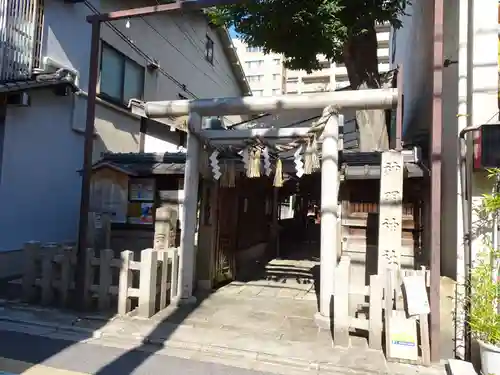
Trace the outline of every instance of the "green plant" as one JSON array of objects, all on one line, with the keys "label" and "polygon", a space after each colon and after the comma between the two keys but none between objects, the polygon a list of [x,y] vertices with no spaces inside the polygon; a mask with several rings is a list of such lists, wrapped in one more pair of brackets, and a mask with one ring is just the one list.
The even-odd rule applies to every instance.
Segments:
[{"label": "green plant", "polygon": [[[500,253],[492,248],[480,254],[471,273],[470,285],[471,289],[470,297],[469,325],[473,336],[477,339],[489,344],[497,346],[500,345],[500,314],[498,314],[498,306],[500,294],[500,281],[497,275],[498,273],[491,261],[493,259],[498,259]],[[496,277],[492,277],[494,273]]]},{"label": "green plant", "polygon": [[[479,254],[475,260],[470,276],[470,291],[469,302],[470,306],[469,317],[469,324],[472,334],[475,338],[492,345],[500,346],[500,316],[499,312],[500,302],[500,280],[499,269],[500,251],[488,243],[487,249]],[[500,193],[498,187],[490,194],[484,194],[481,211],[485,216],[498,215],[500,210]],[[488,170],[488,178],[495,179],[495,185],[500,181],[500,169],[497,168]]]}]

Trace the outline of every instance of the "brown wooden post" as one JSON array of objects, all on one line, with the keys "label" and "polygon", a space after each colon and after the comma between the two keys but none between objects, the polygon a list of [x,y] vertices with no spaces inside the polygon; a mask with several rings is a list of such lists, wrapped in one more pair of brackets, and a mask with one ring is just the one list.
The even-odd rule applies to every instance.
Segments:
[{"label": "brown wooden post", "polygon": [[443,82],[444,50],[444,33],[443,29],[444,21],[444,0],[434,0],[433,60],[433,91],[431,143],[431,154],[429,159],[431,166],[431,198],[430,243],[431,259],[430,264],[431,280],[430,295],[431,317],[431,359],[434,363],[440,360],[440,282],[441,260],[441,220],[442,222],[441,202],[442,143],[442,104]]}]

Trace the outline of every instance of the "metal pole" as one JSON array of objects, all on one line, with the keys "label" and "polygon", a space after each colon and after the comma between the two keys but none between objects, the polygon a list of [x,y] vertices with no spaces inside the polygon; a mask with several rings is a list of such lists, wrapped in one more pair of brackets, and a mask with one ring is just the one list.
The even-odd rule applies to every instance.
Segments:
[{"label": "metal pole", "polygon": [[398,69],[397,78],[398,99],[398,103],[396,113],[395,146],[394,148],[398,151],[402,151],[402,133],[403,111],[403,95],[404,91],[403,82],[403,65],[401,64]]},{"label": "metal pole", "polygon": [[471,360],[471,336],[470,327],[468,323],[468,319],[470,310],[470,279],[472,234],[471,221],[470,198],[468,190],[468,185],[470,174],[467,165],[467,149],[466,134],[478,129],[474,127],[468,127],[461,130],[459,134],[460,169],[460,174],[461,196],[463,230],[464,252],[464,286],[463,295],[464,304],[462,313],[464,326],[462,335],[464,344],[464,358],[467,362]]},{"label": "metal pole", "polygon": [[[466,359],[466,337],[465,333],[466,325],[465,316],[466,312],[463,303],[466,293],[465,289],[466,277],[466,255],[467,241],[463,235],[468,232],[468,223],[467,208],[463,206],[467,204],[466,189],[466,145],[463,146],[459,136],[458,151],[458,168],[457,191],[461,199],[457,199],[457,262],[456,273],[457,279],[455,295],[455,311],[456,315],[455,328],[454,352],[456,357],[462,359]],[[459,41],[458,46],[458,97],[459,101],[458,106],[457,125],[459,133],[467,127],[468,99],[468,94],[469,78],[468,74],[469,64],[469,49],[468,45],[469,33],[468,21],[469,21],[469,0],[459,0],[459,33],[458,37]]]},{"label": "metal pole", "polygon": [[[78,233],[77,261],[75,285],[76,289],[76,296],[83,296],[85,292],[85,269],[84,269],[87,244],[87,238],[88,220],[90,197],[90,189],[92,169],[93,143],[94,138],[95,114],[99,61],[100,26],[100,22],[95,21],[91,23],[92,34],[91,35],[91,42],[89,68],[88,97],[87,103],[86,122],[84,137],[83,171],[82,178],[80,206],[80,213]],[[81,304],[85,300],[81,297],[76,304],[81,309],[85,308]]]},{"label": "metal pole", "polygon": [[431,253],[430,260],[430,304],[431,310],[430,323],[431,358],[435,362],[440,361],[440,293],[441,259],[441,184],[442,162],[442,97],[444,54],[444,34],[443,30],[444,18],[444,0],[434,0],[433,57],[433,88],[431,146],[431,153],[430,157],[431,165],[431,192],[430,249]]}]

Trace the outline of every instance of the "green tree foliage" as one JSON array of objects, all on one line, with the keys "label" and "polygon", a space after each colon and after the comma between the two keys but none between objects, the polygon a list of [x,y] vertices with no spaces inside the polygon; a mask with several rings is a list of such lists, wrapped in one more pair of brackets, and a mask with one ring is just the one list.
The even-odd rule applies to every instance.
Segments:
[{"label": "green tree foliage", "polygon": [[372,88],[381,86],[378,68],[376,31],[375,25],[388,22],[395,28],[401,27],[400,17],[411,0],[249,0],[239,4],[212,8],[207,11],[213,22],[218,25],[233,26],[248,45],[263,47],[264,51],[283,54],[288,68],[310,71],[319,69],[319,62],[316,56],[322,54],[338,63],[343,62],[346,66],[351,86],[358,88],[363,85]]}]

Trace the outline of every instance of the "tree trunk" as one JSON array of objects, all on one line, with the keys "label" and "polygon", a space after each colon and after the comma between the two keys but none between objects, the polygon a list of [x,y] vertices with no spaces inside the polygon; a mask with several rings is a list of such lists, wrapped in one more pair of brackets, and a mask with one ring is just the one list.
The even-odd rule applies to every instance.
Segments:
[{"label": "tree trunk", "polygon": [[[357,90],[382,88],[383,87],[391,87],[390,82],[382,82],[378,69],[378,61],[377,52],[378,46],[377,37],[374,24],[365,27],[366,32],[361,35],[352,37],[344,46],[343,57],[351,87]],[[364,151],[387,150],[389,146],[388,132],[386,122],[386,111],[382,110],[360,110],[356,111],[356,120],[360,134],[359,141],[359,151]]]}]

